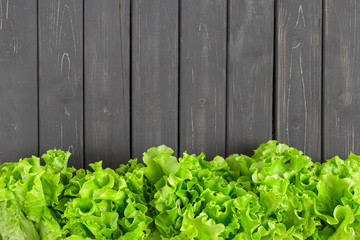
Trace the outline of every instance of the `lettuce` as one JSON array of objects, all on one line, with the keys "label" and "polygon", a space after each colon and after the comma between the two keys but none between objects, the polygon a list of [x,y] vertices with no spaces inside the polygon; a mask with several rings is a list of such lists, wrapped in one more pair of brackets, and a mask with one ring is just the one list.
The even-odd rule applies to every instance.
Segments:
[{"label": "lettuce", "polygon": [[218,156],[208,162],[203,154],[197,155],[185,153],[179,158],[173,157],[173,150],[163,145],[149,149],[143,156],[143,164],[134,159],[116,169],[102,168],[102,161],[90,164],[91,170],[68,168],[70,153],[52,149],[42,156],[45,165],[41,165],[41,159],[36,157],[21,159],[15,163],[5,163],[0,166],[0,240],[11,239],[66,239],[70,240],[85,239],[247,239],[261,240],[272,239],[357,239],[360,234],[360,157],[352,154],[345,160],[335,157],[322,164],[313,162],[300,151],[275,141],[270,141],[257,147],[252,156],[233,154],[224,159]]},{"label": "lettuce", "polygon": [[[35,157],[22,159],[17,163],[6,163],[0,166],[0,193],[5,193],[0,195],[0,210],[1,214],[0,221],[0,225],[4,230],[0,233],[3,239],[59,239],[63,236],[64,232],[61,225],[61,215],[53,208],[59,203],[64,186],[71,176],[74,168],[66,168],[67,160],[70,155],[59,150],[52,150],[43,155],[43,159],[49,160],[56,156],[57,161],[49,161],[46,166],[41,166],[39,158]],[[61,167],[59,162],[64,164]]]},{"label": "lettuce", "polygon": [[64,191],[71,196],[66,204],[65,210],[63,216],[66,222],[64,229],[72,236],[76,235],[83,238],[100,239],[145,239],[150,232],[149,224],[153,220],[147,214],[148,208],[145,200],[143,191],[144,177],[144,168],[136,167],[136,163],[132,162],[136,168],[130,167],[124,171],[120,170],[116,172],[110,168],[102,169],[102,163],[89,164],[93,170],[93,172],[81,170],[77,171],[76,175],[70,181],[69,188]]}]

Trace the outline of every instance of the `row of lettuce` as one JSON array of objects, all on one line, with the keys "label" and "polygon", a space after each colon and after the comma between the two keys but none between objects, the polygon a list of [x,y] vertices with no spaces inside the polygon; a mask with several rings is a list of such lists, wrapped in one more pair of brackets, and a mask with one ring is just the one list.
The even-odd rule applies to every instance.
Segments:
[{"label": "row of lettuce", "polygon": [[313,162],[299,151],[273,140],[256,148],[252,157],[235,154],[225,159],[219,156],[208,162],[203,154],[198,156],[185,153],[178,160],[171,149],[163,145],[156,148],[150,148],[143,156],[144,165],[132,160],[115,170],[102,168],[101,161],[90,165],[92,171],[81,169],[66,166],[71,153],[58,150],[49,151],[41,157],[46,164],[41,166],[40,158],[35,157],[23,159],[16,163],[4,163],[0,167],[0,240],[15,239],[19,240],[56,239],[217,239],[360,239],[360,157],[352,154],[345,160],[335,157],[322,164]]}]

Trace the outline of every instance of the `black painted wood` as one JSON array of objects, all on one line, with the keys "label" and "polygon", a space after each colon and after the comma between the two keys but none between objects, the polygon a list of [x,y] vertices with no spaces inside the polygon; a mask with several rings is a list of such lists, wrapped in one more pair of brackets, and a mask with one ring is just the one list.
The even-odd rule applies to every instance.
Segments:
[{"label": "black painted wood", "polygon": [[359,22],[360,16],[360,5],[358,1],[325,0],[324,37],[324,72],[323,87],[324,105],[323,125],[324,133],[323,142],[325,159],[338,155],[343,158],[347,157],[351,151],[356,154],[360,154],[360,100],[359,96],[360,86],[360,70],[359,66],[360,58],[360,26]]},{"label": "black painted wood", "polygon": [[72,156],[69,161],[69,165],[78,168],[83,167],[83,14],[83,0],[39,0],[39,91],[39,122],[40,154],[45,153],[48,149],[58,148],[72,151]]},{"label": "black painted wood", "polygon": [[258,145],[267,141],[272,138],[272,124],[273,66],[274,12],[274,1],[264,0],[230,0],[228,18],[229,18],[228,49],[227,62],[228,66],[227,103],[227,154],[240,153],[252,155],[254,150]]},{"label": "black painted wood", "polygon": [[203,151],[209,159],[218,154],[244,153],[250,155],[259,144],[273,138],[302,150],[317,162],[338,154],[346,158],[351,151],[360,154],[357,144],[360,134],[360,101],[357,95],[360,89],[359,50],[359,4],[355,1],[327,0],[170,0],[166,1],[124,0],[44,0],[10,1],[0,0],[0,162],[16,161],[21,157],[40,154],[54,147],[74,152],[69,165],[80,167],[104,159],[104,166],[116,168],[121,162],[125,163],[131,156],[140,158],[149,147],[165,144],[173,148],[176,154],[186,151],[198,154]]},{"label": "black painted wood", "polygon": [[181,3],[181,18],[180,72],[180,148],[180,152],[187,151],[190,153],[196,153],[205,152],[209,160],[217,154],[225,155],[226,121],[226,25],[227,4],[224,0],[201,0],[197,1],[189,0],[183,0]]},{"label": "black painted wood", "polygon": [[0,0],[0,163],[12,161],[17,161],[21,158],[28,157],[38,154],[38,128],[37,85],[37,14],[37,4],[36,0],[19,1],[10,1]]},{"label": "black painted wood", "polygon": [[178,29],[178,14],[179,10],[178,5],[178,0],[169,0],[165,1],[159,0],[150,1],[146,0],[134,0],[132,14],[132,125],[132,153],[134,157],[141,159],[144,151],[151,147],[165,144],[173,149],[177,155],[178,139]]},{"label": "black painted wood", "polygon": [[276,99],[275,103],[276,117],[275,136],[280,142],[288,144],[296,148],[301,150],[315,161],[321,161],[321,55],[322,13],[322,0],[305,1],[291,0],[279,0],[277,3],[277,37],[276,78]]},{"label": "black painted wood", "polygon": [[121,163],[127,162],[130,156],[130,142],[129,77],[130,69],[129,65],[130,23],[130,0],[114,0],[108,1],[88,0],[84,2],[85,17],[84,30],[84,43],[85,91],[85,156],[86,164],[97,161],[103,160],[103,166],[116,168]]}]

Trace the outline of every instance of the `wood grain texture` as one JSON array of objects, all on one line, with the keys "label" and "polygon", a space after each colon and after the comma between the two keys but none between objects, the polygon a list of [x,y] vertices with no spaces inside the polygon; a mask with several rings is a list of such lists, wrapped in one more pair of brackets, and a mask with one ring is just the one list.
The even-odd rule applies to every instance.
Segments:
[{"label": "wood grain texture", "polygon": [[190,153],[197,153],[204,152],[209,159],[218,154],[224,156],[225,152],[226,118],[226,20],[227,5],[225,0],[201,0],[197,1],[187,0],[181,1],[181,20],[180,79],[180,152],[186,150]]},{"label": "wood grain texture", "polygon": [[38,140],[37,85],[37,17],[37,4],[36,0],[16,1],[0,0],[0,163],[19,160],[19,158],[28,157],[32,155],[38,155]]},{"label": "wood grain texture", "polygon": [[130,156],[130,135],[129,124],[130,120],[129,103],[129,72],[130,14],[130,4],[129,0],[114,0],[108,1],[88,0],[84,2],[85,26],[84,36],[85,38],[85,59],[84,63],[85,71],[85,153],[86,166],[92,162],[103,160],[103,166],[116,168],[121,163],[126,163]]},{"label": "wood grain texture", "polygon": [[165,144],[173,149],[177,155],[178,139],[178,29],[178,0],[169,0],[165,1],[157,0],[150,1],[146,0],[133,0],[132,22],[133,26],[132,33],[132,141],[132,151],[133,157],[141,158],[144,151],[151,147]]},{"label": "wood grain texture", "polygon": [[69,161],[69,166],[75,166],[77,169],[83,167],[83,10],[82,0],[39,0],[39,111],[39,123],[40,155],[51,149],[58,148],[72,152],[72,156]]},{"label": "wood grain texture", "polygon": [[262,0],[229,0],[229,31],[227,64],[228,64],[227,102],[228,106],[227,117],[227,154],[238,153],[253,155],[253,150],[259,146],[258,145],[267,141],[272,138],[272,108],[273,86],[273,73],[274,5],[274,1]]},{"label": "wood grain texture", "polygon": [[351,151],[356,154],[360,154],[360,86],[360,70],[359,66],[360,60],[360,26],[359,22],[360,16],[360,3],[355,1],[325,0],[324,39],[324,87],[323,92],[324,100],[324,136],[323,140],[324,150],[324,158],[327,159],[337,155],[345,159]]},{"label": "wood grain texture", "polygon": [[277,26],[276,87],[276,131],[275,135],[276,139],[291,146],[301,150],[315,161],[321,161],[321,54],[322,20],[322,0],[307,0],[303,1],[295,0],[279,0],[277,3]]}]

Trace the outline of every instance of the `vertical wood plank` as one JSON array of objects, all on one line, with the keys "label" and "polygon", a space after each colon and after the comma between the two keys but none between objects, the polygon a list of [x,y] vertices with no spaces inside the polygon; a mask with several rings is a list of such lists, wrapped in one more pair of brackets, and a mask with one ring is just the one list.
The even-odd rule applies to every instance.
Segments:
[{"label": "vertical wood plank", "polygon": [[17,1],[10,1],[0,0],[0,144],[0,164],[6,162],[19,160],[19,158],[27,157],[38,154],[38,125],[37,88],[37,14],[37,0]]},{"label": "vertical wood plank", "polygon": [[133,23],[132,38],[132,136],[132,149],[133,157],[141,158],[143,153],[150,147],[165,144],[172,148],[177,155],[178,137],[178,0],[169,0],[165,1],[157,0],[150,1],[146,0],[134,0],[133,4],[132,19]]},{"label": "vertical wood plank", "polygon": [[360,70],[359,66],[360,58],[360,25],[358,19],[360,19],[360,3],[355,1],[327,0],[325,1],[324,38],[324,77],[323,81],[324,87],[324,136],[323,140],[324,148],[324,158],[327,159],[337,155],[345,159],[351,151],[356,154],[360,154],[360,120],[360,80]]},{"label": "vertical wood plank", "polygon": [[57,148],[64,150],[70,150],[73,154],[69,161],[69,166],[75,166],[77,169],[83,167],[83,7],[82,0],[39,0],[39,123],[40,155],[50,149]]},{"label": "vertical wood plank", "polygon": [[129,19],[130,13],[130,0],[114,0],[108,1],[88,0],[84,2],[85,25],[84,30],[85,59],[84,63],[85,71],[85,153],[86,166],[92,162],[103,160],[103,166],[115,168],[121,163],[126,163],[130,156],[129,103],[129,63],[130,23]]},{"label": "vertical wood plank", "polygon": [[238,153],[252,155],[253,151],[258,145],[267,141],[272,138],[272,108],[273,86],[273,67],[274,11],[274,1],[264,0],[229,0],[229,28],[228,51],[228,80],[227,97],[228,101],[227,124],[227,154]]},{"label": "vertical wood plank", "polygon": [[181,24],[180,81],[180,152],[186,150],[190,153],[197,153],[204,152],[209,159],[218,154],[225,155],[226,107],[226,23],[227,6],[226,1],[220,0],[201,0],[197,1],[189,0],[183,0],[181,3]]},{"label": "vertical wood plank", "polygon": [[279,0],[277,7],[277,52],[276,75],[276,138],[281,142],[301,150],[315,161],[321,161],[321,79],[322,15],[322,0],[307,0],[303,1],[295,0]]}]

